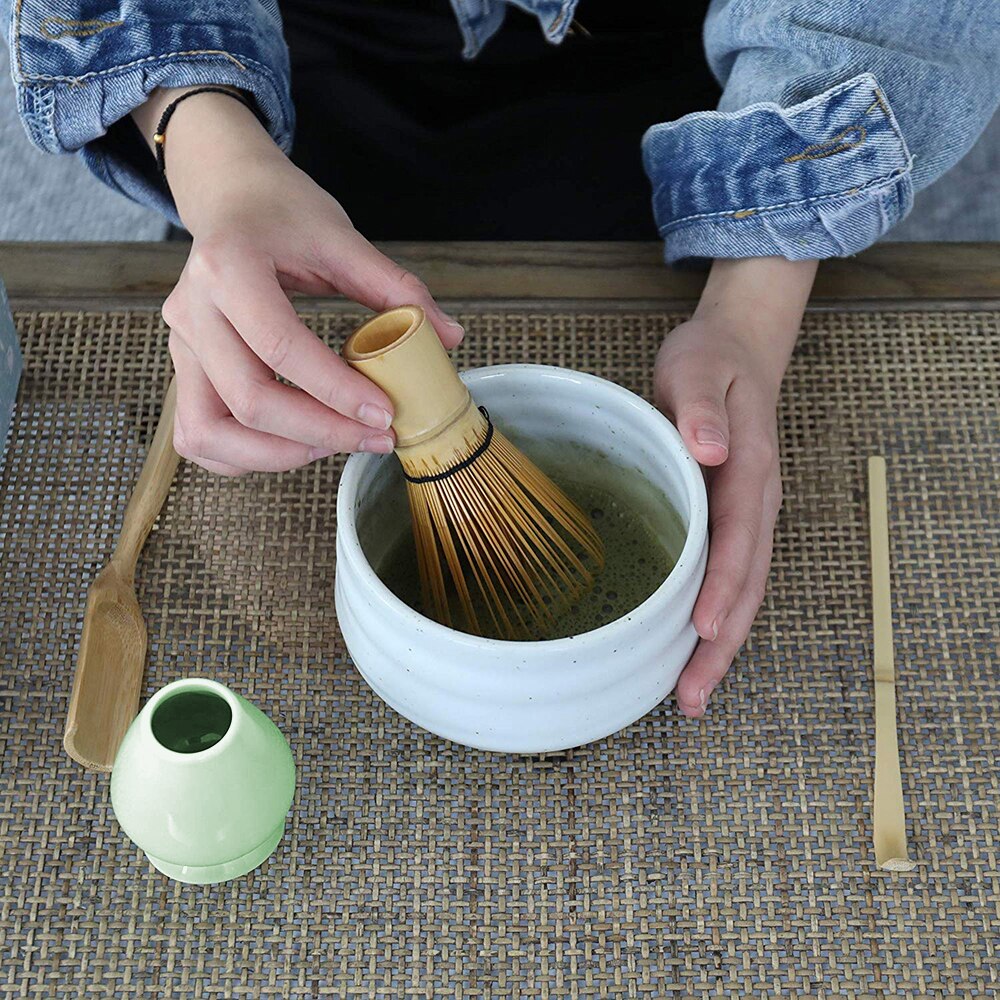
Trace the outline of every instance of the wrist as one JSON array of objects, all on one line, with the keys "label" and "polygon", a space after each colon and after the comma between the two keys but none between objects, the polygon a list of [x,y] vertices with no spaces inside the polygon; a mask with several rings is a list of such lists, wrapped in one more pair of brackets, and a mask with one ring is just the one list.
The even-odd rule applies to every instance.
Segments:
[{"label": "wrist", "polygon": [[148,96],[144,103],[132,111],[131,116],[150,149],[155,152],[153,137],[162,114],[170,104],[186,94],[206,86],[217,87],[236,94],[243,94],[238,88],[223,84],[194,84],[189,86],[177,87],[157,87]]},{"label": "wrist", "polygon": [[813,260],[791,261],[783,258],[768,257],[715,261],[694,315],[696,319],[726,328],[756,349],[788,358],[793,348],[816,273],[818,262]]},{"label": "wrist", "polygon": [[[165,175],[181,219],[193,234],[200,220],[219,202],[221,193],[245,175],[241,164],[266,162],[270,157],[284,159],[284,155],[250,108],[225,94],[210,91],[193,95],[176,106],[164,131],[164,157]],[[185,94],[201,88],[195,87],[157,89],[142,107],[133,112],[133,117],[151,148],[155,149],[153,138],[163,113],[170,104]],[[226,85],[225,90],[238,94],[244,93]]]}]

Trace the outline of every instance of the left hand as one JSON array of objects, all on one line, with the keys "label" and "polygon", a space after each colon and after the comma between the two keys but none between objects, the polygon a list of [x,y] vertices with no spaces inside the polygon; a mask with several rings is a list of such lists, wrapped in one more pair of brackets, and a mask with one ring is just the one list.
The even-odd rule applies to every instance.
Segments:
[{"label": "left hand", "polygon": [[750,261],[717,261],[696,315],[669,334],[659,352],[654,372],[656,404],[675,422],[692,456],[707,469],[710,546],[706,574],[692,617],[700,640],[674,691],[683,714],[696,719],[704,714],[710,694],[722,680],[747,636],[764,596],[771,561],[774,529],[782,498],[776,414],[780,384],[794,344],[816,264],[769,258]]}]

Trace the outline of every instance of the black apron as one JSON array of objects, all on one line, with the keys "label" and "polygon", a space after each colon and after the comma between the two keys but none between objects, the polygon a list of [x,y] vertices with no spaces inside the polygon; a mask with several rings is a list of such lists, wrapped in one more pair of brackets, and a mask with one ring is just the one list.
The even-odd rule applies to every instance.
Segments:
[{"label": "black apron", "polygon": [[292,159],[340,201],[357,228],[370,239],[462,240],[520,239],[525,240],[655,239],[650,185],[642,167],[640,141],[648,126],[716,106],[720,91],[705,62],[700,36],[707,3],[672,3],[667,0],[580,0],[572,33],[558,46],[546,41],[536,17],[509,6],[504,24],[472,61],[461,58],[461,34],[448,0],[284,0],[281,5],[292,62],[292,92],[298,118]]}]

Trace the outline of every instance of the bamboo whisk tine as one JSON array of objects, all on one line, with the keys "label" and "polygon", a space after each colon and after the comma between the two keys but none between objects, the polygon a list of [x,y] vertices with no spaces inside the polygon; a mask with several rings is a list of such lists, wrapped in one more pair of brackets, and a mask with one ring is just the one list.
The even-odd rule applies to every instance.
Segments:
[{"label": "bamboo whisk tine", "polygon": [[393,402],[396,451],[405,473],[425,607],[443,624],[454,625],[450,594],[454,597],[467,628],[482,635],[485,624],[506,638],[521,638],[553,619],[553,610],[580,597],[593,584],[593,573],[604,567],[603,543],[585,513],[491,423],[485,410],[477,408],[421,308],[407,305],[378,315],[358,329],[343,348],[346,361],[381,386]]}]

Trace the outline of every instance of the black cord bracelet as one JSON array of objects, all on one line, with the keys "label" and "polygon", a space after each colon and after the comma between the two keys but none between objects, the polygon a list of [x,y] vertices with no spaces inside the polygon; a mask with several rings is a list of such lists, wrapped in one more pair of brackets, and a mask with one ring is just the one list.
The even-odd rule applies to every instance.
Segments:
[{"label": "black cord bracelet", "polygon": [[249,109],[266,129],[266,120],[252,101],[240,94],[219,86],[205,86],[187,92],[178,97],[167,106],[162,114],[153,137],[158,170],[165,178],[165,134],[167,125],[178,105],[186,99],[202,93],[217,93],[229,96],[237,100]]}]

